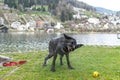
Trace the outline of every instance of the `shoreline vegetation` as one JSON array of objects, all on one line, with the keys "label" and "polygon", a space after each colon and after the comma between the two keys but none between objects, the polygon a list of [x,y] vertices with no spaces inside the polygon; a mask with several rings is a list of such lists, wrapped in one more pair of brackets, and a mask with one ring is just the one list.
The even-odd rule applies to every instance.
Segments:
[{"label": "shoreline vegetation", "polygon": [[[63,58],[64,64],[65,65],[61,66],[59,64],[59,55],[56,62],[56,67],[57,71],[55,73],[51,72],[50,73],[50,68],[52,60],[51,58],[48,62],[48,64],[46,67],[42,67],[42,65],[44,58],[48,53],[48,51],[47,50],[43,51],[24,52],[22,54],[14,53],[9,54],[7,53],[2,55],[8,56],[13,58],[13,61],[25,60],[28,62],[25,64],[20,66],[4,67],[0,67],[0,79],[3,80],[17,80],[15,79],[22,80],[59,80],[97,80],[95,79],[104,80],[119,80],[120,78],[120,58],[120,47],[112,47],[94,46],[83,46],[83,47],[78,49],[73,52],[70,53],[70,58],[72,66],[76,69],[74,70],[69,70],[67,67],[65,58]],[[94,71],[98,71],[100,75],[98,78],[94,78],[92,75]]]},{"label": "shoreline vegetation", "polygon": [[[4,27],[5,25],[8,29],[8,31],[13,32],[11,31],[16,32],[23,31],[27,32],[40,31],[45,31],[45,32],[49,29],[54,29],[55,32],[66,32],[64,31],[71,32],[79,32],[77,33],[86,32],[96,32],[100,33],[98,32],[105,33],[115,33],[119,31],[120,29],[119,30],[119,25],[110,25],[110,26],[106,24],[106,25],[91,24],[83,23],[79,20],[77,20],[77,23],[75,20],[62,22],[59,20],[54,16],[47,12],[40,12],[32,11],[24,13],[25,12],[19,12],[13,11],[12,13],[8,12],[7,12],[3,10],[1,13],[1,15],[4,15],[3,18],[4,20],[3,21]],[[60,23],[59,27],[62,26],[65,28],[55,29],[55,26],[58,26],[57,23]],[[6,19],[4,19],[5,16]],[[14,27],[13,25],[14,23]]]},{"label": "shoreline vegetation", "polygon": [[[101,33],[106,33],[115,34],[120,33],[119,31],[115,32],[110,32],[98,31],[100,32],[92,31],[83,31],[85,32],[78,31],[74,30],[76,31],[70,31],[68,30],[69,31],[65,30],[61,31],[63,30],[54,29],[55,31],[48,34],[55,33],[85,33],[85,34],[89,33],[90,34],[99,33],[103,34]],[[25,33],[34,32],[42,32],[40,33],[44,32],[42,33],[48,33],[44,30],[40,30],[34,31],[24,31],[12,30],[7,31],[10,32],[27,32]]]}]

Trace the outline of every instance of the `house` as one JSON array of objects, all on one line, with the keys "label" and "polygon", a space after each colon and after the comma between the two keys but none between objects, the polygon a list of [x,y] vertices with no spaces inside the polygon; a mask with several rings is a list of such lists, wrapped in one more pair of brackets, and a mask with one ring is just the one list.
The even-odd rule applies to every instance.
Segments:
[{"label": "house", "polygon": [[80,15],[79,10],[78,13],[74,15],[73,16],[74,19],[80,19],[81,18]]},{"label": "house", "polygon": [[88,16],[84,14],[80,14],[81,19],[88,19]]},{"label": "house", "polygon": [[0,25],[4,24],[4,20],[1,16],[0,19]]},{"label": "house", "polygon": [[57,22],[57,25],[54,26],[54,28],[59,29],[64,28],[63,24],[62,26],[60,22]]},{"label": "house", "polygon": [[0,25],[0,28],[1,32],[5,32],[4,33],[8,32],[8,28],[4,25]]},{"label": "house", "polygon": [[120,20],[114,20],[110,22],[114,25],[116,25],[120,24]]},{"label": "house", "polygon": [[6,10],[10,10],[9,6],[7,5],[3,5],[2,8]]},{"label": "house", "polygon": [[11,28],[15,29],[19,31],[27,30],[28,29],[26,25],[21,24],[21,22],[17,21],[11,23]]},{"label": "house", "polygon": [[14,29],[16,29],[22,24],[18,21],[14,21],[16,22],[12,22],[10,27]]},{"label": "house", "polygon": [[17,29],[17,30],[22,31],[24,31],[28,29],[27,26],[22,24],[23,25],[18,26]]},{"label": "house", "polygon": [[8,32],[8,28],[7,27],[3,27],[0,29],[2,33],[3,31],[4,33]]},{"label": "house", "polygon": [[37,21],[36,23],[36,27],[38,27],[38,28],[42,26],[43,24],[43,22],[41,21]]},{"label": "house", "polygon": [[99,24],[100,23],[99,19],[95,18],[90,18],[89,17],[88,22],[94,24]]},{"label": "house", "polygon": [[73,18],[76,19],[88,19],[88,16],[81,12],[80,14],[80,11],[78,11],[77,14],[73,15]]},{"label": "house", "polygon": [[103,29],[108,29],[109,27],[107,22],[103,27]]},{"label": "house", "polygon": [[27,30],[34,31],[36,26],[36,22],[33,20],[31,20],[25,24],[20,24],[22,23],[18,21],[12,22],[11,27],[11,28],[15,29],[19,31],[26,31]]},{"label": "house", "polygon": [[26,30],[34,31],[36,27],[36,22],[33,20],[29,20],[31,21],[27,22],[25,26],[26,26]]}]

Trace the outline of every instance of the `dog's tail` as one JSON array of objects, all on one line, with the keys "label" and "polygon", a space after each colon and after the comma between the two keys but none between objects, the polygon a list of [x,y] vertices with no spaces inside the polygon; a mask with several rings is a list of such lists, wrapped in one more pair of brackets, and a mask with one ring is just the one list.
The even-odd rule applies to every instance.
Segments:
[{"label": "dog's tail", "polygon": [[84,46],[84,44],[77,44],[75,47],[76,50],[78,48]]}]

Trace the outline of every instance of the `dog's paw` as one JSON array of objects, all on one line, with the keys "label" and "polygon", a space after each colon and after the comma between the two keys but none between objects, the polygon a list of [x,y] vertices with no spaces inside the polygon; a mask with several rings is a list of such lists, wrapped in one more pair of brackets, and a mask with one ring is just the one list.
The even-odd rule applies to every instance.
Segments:
[{"label": "dog's paw", "polygon": [[43,64],[42,66],[45,67],[43,66],[47,66],[47,64]]},{"label": "dog's paw", "polygon": [[69,66],[68,68],[71,69],[75,69],[73,67]]},{"label": "dog's paw", "polygon": [[57,71],[53,68],[52,67],[50,71],[54,72]]}]

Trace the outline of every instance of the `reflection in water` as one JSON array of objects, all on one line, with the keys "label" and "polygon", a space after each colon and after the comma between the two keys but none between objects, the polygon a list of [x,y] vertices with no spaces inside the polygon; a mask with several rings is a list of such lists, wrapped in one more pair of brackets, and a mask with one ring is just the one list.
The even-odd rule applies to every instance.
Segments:
[{"label": "reflection in water", "polygon": [[120,39],[117,38],[117,34],[76,34],[72,36],[77,40],[78,43],[82,43],[86,45],[101,45],[114,46],[120,46]]},{"label": "reflection in water", "polygon": [[[0,33],[0,53],[13,52],[21,52],[34,51],[47,49],[49,40],[53,38],[61,36],[60,34],[55,34],[39,33],[30,32],[28,33],[24,32],[20,32],[16,33],[17,32],[13,32],[11,33]],[[86,45],[111,45],[113,46],[120,45],[120,41],[118,38],[117,40],[117,35],[115,34],[68,34],[73,37],[77,40],[78,43],[82,43]]]},{"label": "reflection in water", "polygon": [[19,52],[17,51],[21,52],[25,51],[23,52],[34,50],[34,51],[38,50],[42,50],[47,49],[49,40],[57,36],[55,35],[57,34],[48,34],[50,35],[43,33],[45,34],[41,33],[24,33],[18,32],[20,33],[0,33],[0,51],[1,53],[6,52]]}]

